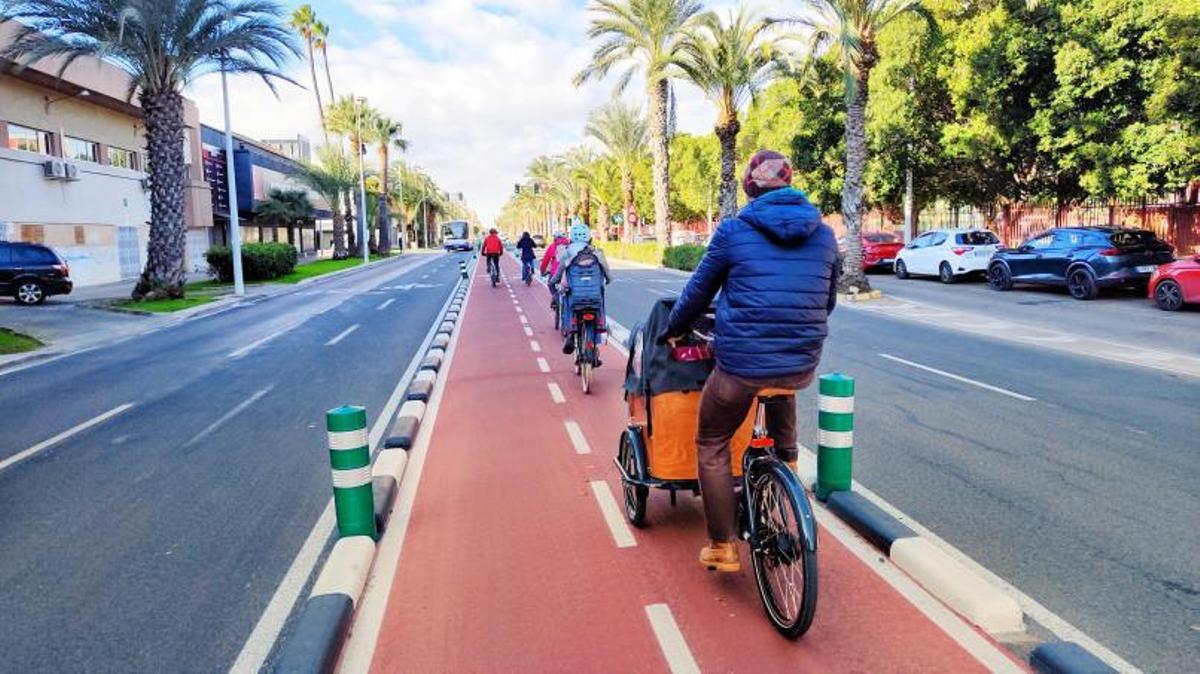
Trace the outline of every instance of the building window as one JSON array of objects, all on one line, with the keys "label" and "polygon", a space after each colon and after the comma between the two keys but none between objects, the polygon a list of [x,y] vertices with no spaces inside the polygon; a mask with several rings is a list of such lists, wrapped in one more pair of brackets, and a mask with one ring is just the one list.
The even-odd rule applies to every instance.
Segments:
[{"label": "building window", "polygon": [[8,123],[8,148],[11,149],[50,155],[52,146],[50,132],[40,130],[15,124]]},{"label": "building window", "polygon": [[94,142],[68,136],[65,139],[65,150],[64,157],[70,159],[99,163],[99,144]]},{"label": "building window", "polygon": [[137,154],[132,151],[120,148],[109,146],[107,149],[107,159],[109,165],[133,170],[137,170]]},{"label": "building window", "polygon": [[20,240],[24,242],[35,243],[44,243],[45,239],[44,225],[20,225]]}]

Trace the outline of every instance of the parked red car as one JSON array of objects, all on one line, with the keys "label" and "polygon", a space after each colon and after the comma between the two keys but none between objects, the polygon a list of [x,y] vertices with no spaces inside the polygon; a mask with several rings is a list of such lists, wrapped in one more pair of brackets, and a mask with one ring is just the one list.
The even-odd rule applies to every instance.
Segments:
[{"label": "parked red car", "polygon": [[[863,232],[861,236],[863,251],[863,270],[879,267],[892,267],[898,253],[904,246],[903,240],[895,234],[888,232]],[[839,251],[843,256],[846,252],[845,237],[838,239]]]},{"label": "parked red car", "polygon": [[1148,288],[1149,296],[1160,309],[1168,311],[1178,310],[1186,303],[1200,303],[1200,254],[1158,266],[1151,276]]}]

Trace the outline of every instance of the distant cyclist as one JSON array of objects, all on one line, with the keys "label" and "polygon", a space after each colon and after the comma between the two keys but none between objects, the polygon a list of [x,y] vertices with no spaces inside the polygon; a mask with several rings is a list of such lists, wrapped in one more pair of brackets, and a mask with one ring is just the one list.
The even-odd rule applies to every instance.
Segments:
[{"label": "distant cyclist", "polygon": [[527,285],[531,282],[534,271],[534,263],[537,257],[535,250],[536,245],[528,231],[525,231],[517,242],[516,247],[520,252],[520,257],[522,265],[522,279]]},{"label": "distant cyclist", "polygon": [[[835,290],[840,268],[835,237],[804,193],[791,187],[791,168],[783,154],[762,150],[753,156],[743,178],[743,189],[751,201],[736,216],[721,221],[701,261],[671,312],[666,339],[682,336],[717,296],[714,346],[716,365],[702,391],[696,440],[702,497],[710,543],[700,553],[700,563],[710,569],[735,572],[739,567],[733,479],[730,469],[730,442],[743,423],[759,391],[768,388],[798,390],[810,385],[828,332],[827,320],[836,303]],[[795,469],[797,457],[795,404],[788,403],[767,408],[767,421],[779,457]]]},{"label": "distant cyclist", "polygon": [[498,229],[491,228],[487,237],[484,240],[481,249],[481,253],[486,257],[488,273],[495,276],[499,276],[499,266],[500,258],[504,252],[504,245],[498,234]]},{"label": "distant cyclist", "polygon": [[[556,287],[560,285],[569,286],[570,270],[573,263],[582,255],[590,255],[595,257],[599,264],[605,284],[612,282],[606,258],[603,252],[591,245],[591,231],[581,220],[576,219],[569,231],[569,244],[560,246],[557,253],[558,269],[551,278],[550,284]],[[574,349],[574,340],[568,329],[570,315],[569,296],[569,287],[563,287],[560,296],[569,298],[560,313],[560,329],[564,335],[563,354],[571,354]],[[601,320],[600,326],[603,330],[603,305],[599,313]]]}]

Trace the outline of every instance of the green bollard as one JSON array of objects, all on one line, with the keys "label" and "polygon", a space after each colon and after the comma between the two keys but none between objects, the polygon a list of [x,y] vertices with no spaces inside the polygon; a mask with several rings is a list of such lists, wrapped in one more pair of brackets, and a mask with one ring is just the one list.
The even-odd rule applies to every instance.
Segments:
[{"label": "green bollard", "polygon": [[339,533],[341,537],[363,535],[378,539],[374,514],[372,480],[366,409],[358,406],[344,406],[326,411],[326,417],[336,517]]},{"label": "green bollard", "polygon": [[853,422],[854,400],[854,378],[837,373],[832,373],[819,377],[819,408],[818,422],[819,434],[818,447],[816,497],[823,501],[834,491],[847,491],[851,490],[852,472]]}]

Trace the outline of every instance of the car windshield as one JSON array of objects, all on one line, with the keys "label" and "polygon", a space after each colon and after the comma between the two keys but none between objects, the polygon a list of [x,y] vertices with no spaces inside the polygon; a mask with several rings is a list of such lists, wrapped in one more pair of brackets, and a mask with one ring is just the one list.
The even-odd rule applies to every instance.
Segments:
[{"label": "car windshield", "polygon": [[1140,246],[1153,245],[1159,241],[1152,232],[1143,230],[1122,230],[1113,233],[1110,238],[1113,244],[1119,248],[1126,248]]},{"label": "car windshield", "polygon": [[864,240],[869,243],[896,243],[900,241],[895,234],[887,232],[878,232],[876,233],[868,233],[863,235]]},{"label": "car windshield", "polygon": [[973,231],[962,233],[956,235],[956,242],[961,245],[974,245],[978,246],[987,245],[991,245],[999,243],[998,237],[993,233],[989,231]]}]

